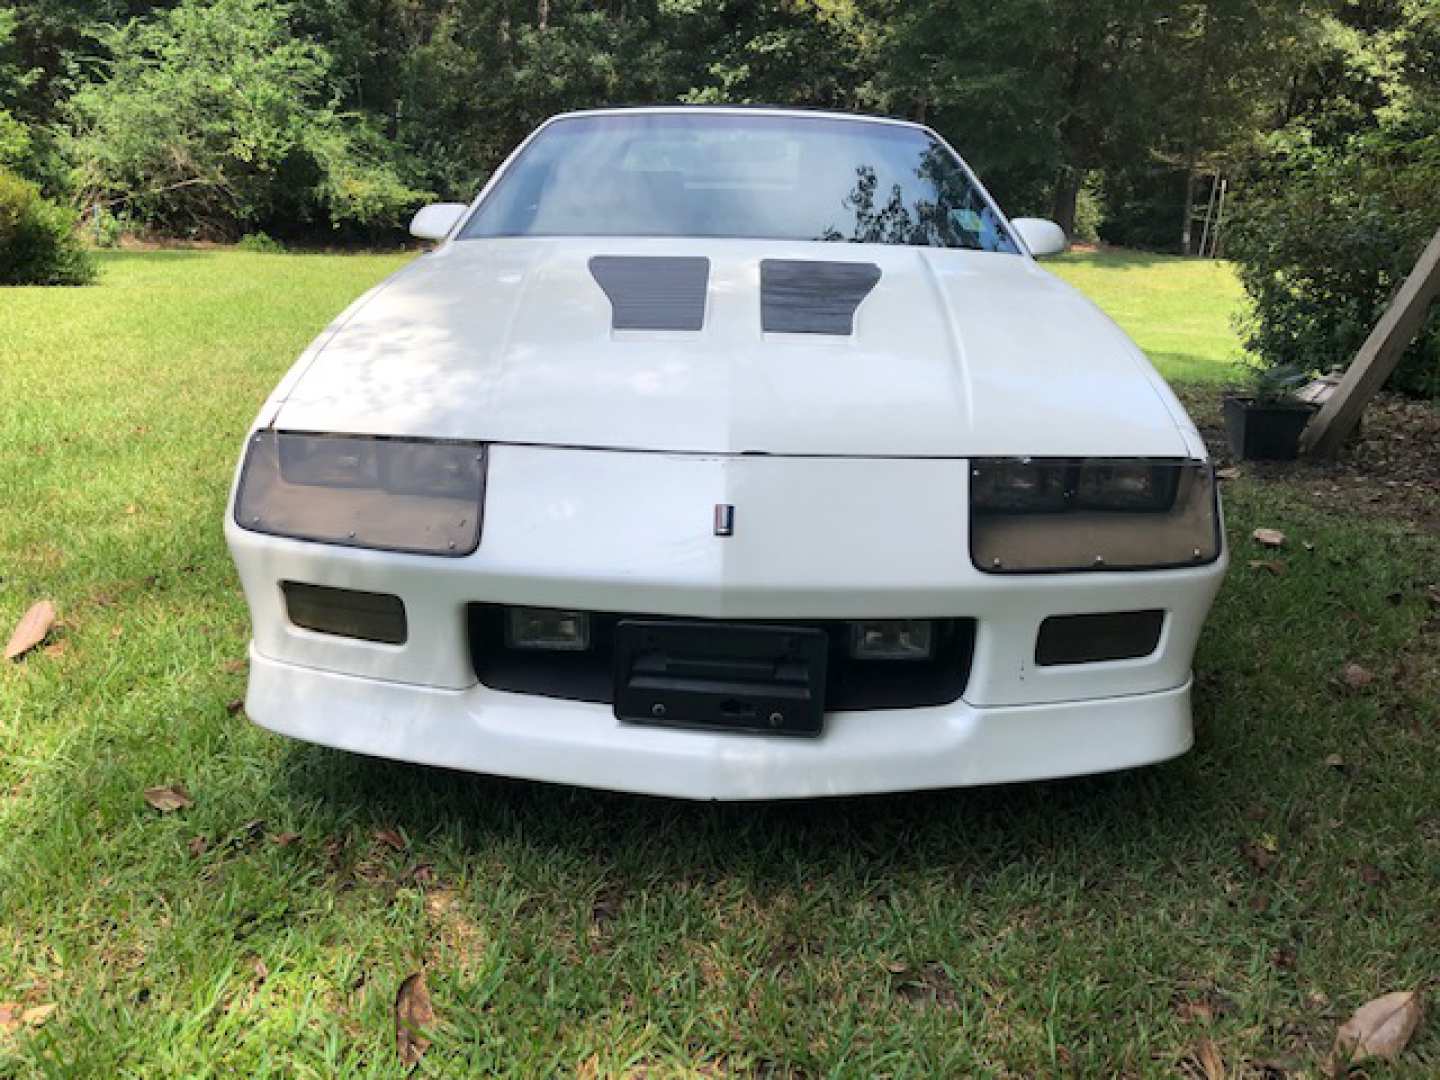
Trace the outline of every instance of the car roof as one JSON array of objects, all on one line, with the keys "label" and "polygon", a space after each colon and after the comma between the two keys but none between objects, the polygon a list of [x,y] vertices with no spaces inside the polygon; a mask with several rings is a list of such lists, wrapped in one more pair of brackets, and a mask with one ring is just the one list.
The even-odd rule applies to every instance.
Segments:
[{"label": "car roof", "polygon": [[802,118],[836,119],[905,127],[925,131],[931,131],[926,125],[904,119],[830,109],[788,106],[756,105],[665,104],[655,105],[613,106],[569,111],[552,116],[545,123],[563,119],[613,115],[658,114],[698,114],[769,115]]}]

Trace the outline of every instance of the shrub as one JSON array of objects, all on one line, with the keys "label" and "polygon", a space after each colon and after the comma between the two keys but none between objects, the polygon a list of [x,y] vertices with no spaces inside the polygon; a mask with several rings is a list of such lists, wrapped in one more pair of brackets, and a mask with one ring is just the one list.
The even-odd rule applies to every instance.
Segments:
[{"label": "shrub", "polygon": [[253,233],[248,233],[241,237],[236,245],[240,250],[252,252],[274,254],[282,253],[286,250],[284,244],[262,231]]},{"label": "shrub", "polygon": [[101,45],[111,58],[103,78],[83,85],[66,104],[70,127],[63,139],[81,195],[123,205],[135,223],[171,234],[231,239],[263,229],[281,237],[321,229],[380,230],[398,228],[427,196],[403,182],[393,161],[394,148],[367,118],[335,109],[345,86],[329,51],[295,30],[291,7],[282,0],[183,0],[148,17],[98,32]]},{"label": "shrub", "polygon": [[96,274],[92,258],[82,245],[75,231],[76,216],[74,212],[42,198],[35,186],[8,172],[0,171],[0,285],[38,284],[43,285],[77,285],[91,281]]},{"label": "shrub", "polygon": [[[1440,188],[1440,138],[1400,143],[1376,139],[1343,153],[1300,152],[1253,180],[1238,203],[1226,237],[1227,252],[1235,261],[1252,306],[1242,325],[1246,345],[1265,363],[1321,370],[1349,363],[1440,223],[1440,207],[1434,195]],[[1390,382],[1390,387],[1417,396],[1440,397],[1440,312],[1433,310],[1416,340],[1409,346]]]}]

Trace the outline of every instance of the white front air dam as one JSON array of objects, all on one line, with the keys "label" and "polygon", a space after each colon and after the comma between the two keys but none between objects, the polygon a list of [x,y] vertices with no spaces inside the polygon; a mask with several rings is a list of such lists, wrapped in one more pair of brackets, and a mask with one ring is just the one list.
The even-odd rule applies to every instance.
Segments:
[{"label": "white front air dam", "polygon": [[337,674],[268,659],[251,648],[247,713],[259,725],[288,736],[361,754],[481,773],[688,799],[741,800],[826,796],[981,785],[1090,774],[1150,764],[1179,756],[1193,744],[1189,684],[1163,692],[1050,704],[976,708],[963,701],[940,707],[827,714],[823,735],[812,739],[664,730],[623,724],[603,705],[500,692],[477,686],[459,691]]}]

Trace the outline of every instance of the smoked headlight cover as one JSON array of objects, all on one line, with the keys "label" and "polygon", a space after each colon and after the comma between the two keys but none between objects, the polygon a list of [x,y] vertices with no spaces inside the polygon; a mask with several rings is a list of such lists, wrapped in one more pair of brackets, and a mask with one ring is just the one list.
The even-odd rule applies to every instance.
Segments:
[{"label": "smoked headlight cover", "polygon": [[1026,573],[1090,570],[1127,570],[1190,566],[1216,561],[1220,553],[1220,524],[1213,471],[1210,463],[1190,460],[1004,458],[972,460],[970,483],[970,535],[972,559],[977,568],[990,573]]},{"label": "smoked headlight cover", "polygon": [[251,436],[236,498],[236,522],[245,529],[280,536],[342,545],[446,556],[464,556],[477,549],[480,537],[486,462],[483,444],[356,436],[292,433],[263,430]]}]

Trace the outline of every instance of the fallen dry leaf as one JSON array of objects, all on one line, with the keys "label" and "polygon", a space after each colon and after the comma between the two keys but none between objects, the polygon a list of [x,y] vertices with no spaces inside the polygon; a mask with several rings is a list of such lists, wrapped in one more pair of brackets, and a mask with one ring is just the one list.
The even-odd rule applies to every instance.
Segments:
[{"label": "fallen dry leaf", "polygon": [[268,978],[270,973],[268,967],[265,963],[262,958],[257,956],[253,958],[252,967],[256,980],[257,984],[263,984]]},{"label": "fallen dry leaf", "polygon": [[1200,1041],[1195,1052],[1196,1061],[1202,1071],[1205,1080],[1224,1080],[1227,1075],[1221,1054],[1213,1041],[1207,1038]]},{"label": "fallen dry leaf", "polygon": [[1252,534],[1252,538],[1262,546],[1272,548],[1279,548],[1284,545],[1286,538],[1284,532],[1271,528],[1258,528]]},{"label": "fallen dry leaf", "polygon": [[225,707],[227,714],[232,716],[236,715],[242,711],[244,706],[244,699],[235,699],[228,702]]},{"label": "fallen dry leaf", "polygon": [[1345,664],[1340,673],[1340,678],[1344,685],[1354,690],[1364,689],[1374,682],[1375,676],[1372,672],[1360,665],[1352,662]]},{"label": "fallen dry leaf", "polygon": [[427,1028],[434,1024],[435,1017],[423,971],[410,974],[400,985],[395,1002],[395,1018],[398,1056],[402,1064],[408,1066],[416,1065],[430,1045],[430,1040],[425,1033]]},{"label": "fallen dry leaf", "polygon": [[1262,842],[1252,842],[1242,845],[1242,853],[1248,862],[1258,871],[1262,873],[1267,872],[1276,860],[1276,854],[1274,848]]},{"label": "fallen dry leaf", "polygon": [[187,843],[187,847],[192,857],[199,857],[207,851],[209,846],[209,841],[204,835],[197,835]]},{"label": "fallen dry leaf", "polygon": [[374,837],[376,841],[397,851],[405,851],[408,847],[408,843],[398,831],[392,828],[382,828],[375,832]]},{"label": "fallen dry leaf", "polygon": [[1324,763],[1328,766],[1338,771],[1343,771],[1346,764],[1344,759],[1339,753],[1332,753],[1326,757]]},{"label": "fallen dry leaf", "polygon": [[1250,560],[1248,564],[1251,569],[1264,570],[1275,576],[1284,576],[1287,571],[1287,564],[1282,560]]},{"label": "fallen dry leaf", "polygon": [[301,840],[301,834],[290,831],[283,831],[271,837],[272,843],[280,847],[286,847],[291,846]]},{"label": "fallen dry leaf", "polygon": [[1238,479],[1241,475],[1241,470],[1237,467],[1227,467],[1216,470],[1216,477],[1220,480],[1231,480]]},{"label": "fallen dry leaf", "polygon": [[221,665],[221,670],[229,674],[237,674],[245,672],[247,668],[247,662],[242,659],[233,659],[225,661]]},{"label": "fallen dry leaf", "polygon": [[18,1003],[0,1003],[0,1032],[11,1033],[23,1027],[35,1028],[44,1024],[57,1007],[54,1003],[29,1006]]},{"label": "fallen dry leaf", "polygon": [[1410,991],[1398,991],[1381,996],[1360,1007],[1338,1031],[1332,1055],[1334,1065],[1344,1068],[1373,1058],[1395,1061],[1405,1048],[1418,1026],[1422,1016],[1422,1005],[1418,994]]},{"label": "fallen dry leaf", "polygon": [[168,813],[194,806],[194,800],[182,782],[169,785],[144,789],[143,796],[147,804],[161,813]]},{"label": "fallen dry leaf", "polygon": [[15,660],[43,641],[56,620],[56,612],[53,604],[48,600],[42,600],[31,606],[25,613],[17,624],[5,649],[4,656],[6,660]]}]

